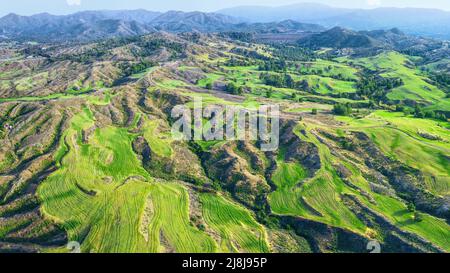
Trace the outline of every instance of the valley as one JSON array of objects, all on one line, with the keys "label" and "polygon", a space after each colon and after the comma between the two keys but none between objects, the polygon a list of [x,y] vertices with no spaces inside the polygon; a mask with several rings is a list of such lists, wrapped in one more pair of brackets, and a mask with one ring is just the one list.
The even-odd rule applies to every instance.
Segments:
[{"label": "valley", "polygon": [[[425,50],[409,55],[416,45],[400,46],[385,45],[328,47],[311,38],[309,44],[272,42],[237,37],[232,33],[158,33],[139,36],[121,37],[79,44],[67,43],[31,44],[10,42],[2,45],[5,57],[0,62],[0,252],[67,252],[66,243],[77,240],[85,253],[201,253],[228,252],[253,253],[366,252],[367,241],[379,241],[384,252],[450,252],[450,87],[440,78],[436,68],[443,62]],[[191,105],[194,98],[201,98],[205,105],[236,105],[249,110],[268,103],[281,106],[280,145],[277,151],[262,152],[259,141],[176,141],[171,138],[171,110],[177,105]],[[446,54],[445,48],[437,48],[433,54]]]}]

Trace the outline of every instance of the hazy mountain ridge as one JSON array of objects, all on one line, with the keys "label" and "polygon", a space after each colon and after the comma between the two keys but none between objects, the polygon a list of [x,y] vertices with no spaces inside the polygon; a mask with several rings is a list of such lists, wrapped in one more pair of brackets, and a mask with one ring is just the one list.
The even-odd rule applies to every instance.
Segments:
[{"label": "hazy mountain ridge", "polygon": [[161,13],[142,10],[131,10],[129,11],[86,11],[64,16],[58,16],[45,13],[31,16],[22,16],[14,14],[10,14],[0,19],[0,35],[5,38],[14,39],[57,40],[92,40],[118,36],[130,36],[147,34],[155,31],[182,32],[210,32],[237,31],[271,33],[314,31],[322,31],[326,29],[318,25],[301,23],[291,20],[285,20],[281,22],[261,23],[249,23],[235,17],[216,13],[169,11],[165,13]]},{"label": "hazy mountain ridge", "polygon": [[97,12],[81,12],[65,16],[57,16],[45,13],[31,16],[22,16],[14,14],[10,14],[0,19],[0,32],[2,35],[12,39],[34,39],[38,40],[45,39],[53,40],[70,39],[84,40],[104,38],[119,35],[140,35],[152,31],[152,28],[136,21],[137,20],[129,21],[121,20],[120,17],[126,17],[119,14],[121,13]]},{"label": "hazy mountain ridge", "polygon": [[450,56],[450,52],[447,42],[435,39],[424,38],[406,34],[396,28],[385,30],[361,31],[355,31],[338,27],[333,28],[319,33],[313,33],[305,36],[298,40],[299,45],[315,49],[326,48],[332,48],[345,54],[364,55],[374,55],[386,51],[393,50],[410,54],[416,56],[422,57],[425,62],[434,62]]},{"label": "hazy mountain ridge", "polygon": [[[118,36],[130,36],[147,34],[155,31],[180,32],[225,32],[230,31],[260,33],[295,33],[320,32],[337,26],[357,31],[388,30],[397,28],[406,33],[440,38],[450,38],[450,28],[444,27],[450,24],[450,13],[445,11],[428,9],[394,8],[381,8],[369,10],[360,10],[337,8],[324,5],[306,3],[279,7],[258,7],[248,6],[222,10],[215,13],[171,11],[163,13],[144,10],[116,10],[85,11],[67,15],[54,15],[43,13],[30,16],[22,16],[15,14],[10,14],[0,19],[0,36],[4,39],[34,40],[41,41],[52,40],[56,41],[65,40],[92,40]],[[372,35],[361,33],[357,37],[363,39],[356,44],[373,44],[373,39],[378,39],[375,34]],[[348,35],[342,32],[345,37],[336,37],[331,42],[336,48],[336,41],[340,39],[344,47],[349,42],[354,40],[356,36],[346,42],[342,40]],[[383,43],[398,43],[398,34],[384,39]],[[400,40],[405,44],[405,39]],[[367,35],[365,38],[360,35]]]},{"label": "hazy mountain ridge", "polygon": [[353,10],[338,8],[334,8],[326,5],[313,3],[301,3],[277,7],[257,6],[241,6],[219,10],[218,13],[239,17],[251,22],[267,22],[287,20],[288,19],[304,21],[310,21],[338,16],[348,13]]},{"label": "hazy mountain ridge", "polygon": [[319,24],[329,28],[337,26],[359,30],[389,29],[397,27],[410,34],[421,35],[438,38],[450,39],[450,28],[445,26],[450,26],[450,12],[435,9],[405,8],[389,8],[363,9],[356,9],[336,8],[319,4],[307,3],[276,7],[248,6],[244,6],[220,10],[217,12],[228,15],[240,17],[250,21],[268,22],[289,19],[297,20],[303,22]]}]

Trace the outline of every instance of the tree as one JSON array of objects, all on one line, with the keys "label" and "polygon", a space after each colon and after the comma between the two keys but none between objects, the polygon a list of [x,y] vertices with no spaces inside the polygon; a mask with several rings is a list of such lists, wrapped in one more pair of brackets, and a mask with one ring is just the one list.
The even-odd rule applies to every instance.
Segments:
[{"label": "tree", "polygon": [[414,214],[413,218],[415,222],[421,222],[423,221],[423,217],[420,213],[416,211]]},{"label": "tree", "polygon": [[447,118],[445,114],[441,113],[437,112],[439,113],[436,113],[436,119],[444,121],[447,121]]},{"label": "tree", "polygon": [[290,88],[294,88],[295,84],[295,83],[291,75],[287,74],[285,74],[284,77],[284,83],[285,87]]},{"label": "tree", "polygon": [[244,89],[243,86],[239,86],[236,91],[237,92],[233,94],[237,95],[242,95],[244,93]]},{"label": "tree", "polygon": [[205,88],[211,90],[213,86],[211,82],[207,82],[209,83],[206,83]]},{"label": "tree", "polygon": [[434,111],[426,111],[425,113],[425,117],[427,118],[434,119],[436,116]]},{"label": "tree", "polygon": [[410,212],[414,212],[412,213],[416,212],[416,208],[414,203],[413,202],[409,202],[407,205],[407,210]]},{"label": "tree", "polygon": [[349,104],[338,103],[334,105],[333,109],[333,113],[337,115],[347,116],[351,114],[352,113],[352,109],[350,105],[351,104]]},{"label": "tree", "polygon": [[424,118],[425,116],[424,112],[423,111],[420,106],[416,104],[414,112],[414,116],[417,118]]},{"label": "tree", "polygon": [[235,94],[237,93],[237,89],[238,89],[235,83],[233,82],[231,82],[226,85],[226,90],[228,93]]},{"label": "tree", "polygon": [[409,109],[405,107],[403,111],[403,112],[405,116],[409,116],[410,114],[410,110]]},{"label": "tree", "polygon": [[395,112],[404,112],[405,107],[402,105],[398,105],[400,104],[396,105],[395,110]]},{"label": "tree", "polygon": [[317,115],[318,111],[316,108],[313,108],[311,112],[313,116],[314,115]]}]

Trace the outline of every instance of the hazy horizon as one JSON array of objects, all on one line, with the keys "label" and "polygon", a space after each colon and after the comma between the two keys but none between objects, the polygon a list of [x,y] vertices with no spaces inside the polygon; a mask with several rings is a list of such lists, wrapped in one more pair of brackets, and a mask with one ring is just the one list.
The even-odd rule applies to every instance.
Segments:
[{"label": "hazy horizon", "polygon": [[127,10],[142,9],[162,12],[172,10],[213,12],[221,9],[239,6],[280,6],[303,3],[311,3],[324,4],[335,7],[347,8],[368,9],[383,7],[395,7],[402,8],[406,7],[439,9],[449,11],[450,9],[450,1],[446,0],[430,0],[426,2],[419,0],[311,0],[307,1],[289,0],[229,0],[225,1],[215,0],[167,0],[163,2],[159,1],[131,0],[124,1],[122,0],[42,0],[38,1],[34,0],[19,0],[0,6],[0,16],[12,13],[23,15],[30,15],[45,12],[57,15],[61,15],[90,10]]}]

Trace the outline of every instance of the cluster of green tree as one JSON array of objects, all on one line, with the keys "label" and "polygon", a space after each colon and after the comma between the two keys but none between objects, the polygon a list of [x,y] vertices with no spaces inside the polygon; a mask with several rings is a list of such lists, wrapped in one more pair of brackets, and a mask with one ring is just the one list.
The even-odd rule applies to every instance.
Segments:
[{"label": "cluster of green tree", "polygon": [[165,48],[172,51],[174,57],[180,55],[185,50],[185,44],[176,42],[173,42],[166,39],[142,37],[133,37],[131,38],[115,38],[106,40],[95,45],[94,47],[87,50],[80,54],[72,54],[60,55],[51,59],[54,61],[65,61],[65,60],[82,63],[92,63],[103,59],[103,56],[107,55],[110,49],[116,48],[133,42],[139,48],[132,51],[133,55],[137,58],[143,58],[151,56],[158,50],[162,48]]},{"label": "cluster of green tree", "polygon": [[47,58],[51,57],[43,50],[41,46],[35,45],[28,45],[27,47],[22,50],[22,54],[26,56],[41,56]]},{"label": "cluster of green tree", "polygon": [[119,64],[119,68],[121,69],[124,76],[128,76],[142,72],[151,67],[153,67],[157,65],[157,63],[152,61],[151,61],[144,60],[137,63],[129,64],[131,63],[123,63]]},{"label": "cluster of green tree", "polygon": [[226,85],[226,92],[236,95],[242,95],[244,92],[244,88],[243,86],[239,86],[235,83],[233,82],[231,82]]},{"label": "cluster of green tree", "polygon": [[332,72],[333,68],[332,66],[328,66],[322,69],[320,68],[315,69],[310,67],[306,65],[301,66],[300,64],[296,64],[295,66],[295,70],[301,75],[314,75],[325,76],[327,77],[345,81],[355,81],[355,79],[346,77],[346,76],[341,73],[336,74],[332,74],[329,72]]},{"label": "cluster of green tree", "polygon": [[[423,118],[436,119],[444,121],[447,121],[447,118],[445,114],[438,112],[428,110],[428,111],[423,110],[417,103],[414,109],[414,117],[419,118]],[[404,112],[406,111],[405,109]]]},{"label": "cluster of green tree", "polygon": [[69,61],[83,63],[87,64],[92,63],[99,60],[108,53],[108,50],[126,45],[131,43],[135,43],[139,41],[142,37],[120,37],[108,39],[98,43],[91,49],[87,50],[80,54],[74,54],[60,55],[51,59],[54,61],[63,61],[67,60]]},{"label": "cluster of green tree", "polygon": [[422,216],[416,209],[416,207],[414,203],[410,202],[408,202],[407,206],[407,210],[412,213],[413,213],[413,218],[415,222],[421,222],[423,221],[423,217]]},{"label": "cluster of green tree", "polygon": [[289,88],[293,89],[296,87],[296,83],[293,79],[291,75],[284,73],[286,74],[279,74],[261,73],[259,78],[264,84],[275,87],[280,88]]},{"label": "cluster of green tree", "polygon": [[261,54],[254,50],[250,50],[243,48],[239,47],[235,47],[229,52],[248,58],[266,61],[271,59],[270,58],[262,54]]},{"label": "cluster of green tree", "polygon": [[258,66],[258,70],[263,71],[276,71],[278,72],[283,71],[283,72],[287,71],[287,67],[288,69],[286,62],[282,60],[270,59],[272,60],[265,61],[259,64],[261,65]]},{"label": "cluster of green tree", "polygon": [[385,78],[378,76],[371,75],[363,72],[363,75],[357,83],[357,94],[360,96],[369,98],[374,100],[378,102],[385,100],[385,96],[388,92],[388,91],[400,86],[404,84],[402,79],[398,78]]},{"label": "cluster of green tree", "polygon": [[302,47],[292,45],[280,44],[274,44],[270,46],[274,49],[272,53],[273,55],[281,60],[292,61],[312,61],[316,60],[316,54],[310,49]]},{"label": "cluster of green tree", "polygon": [[135,44],[141,48],[140,52],[136,53],[137,57],[146,57],[152,55],[155,51],[159,49],[164,48],[171,50],[176,56],[176,54],[180,54],[185,51],[186,46],[185,44],[176,42],[170,41],[166,39],[162,39],[158,38],[158,39],[145,40],[143,39]]},{"label": "cluster of green tree", "polygon": [[235,40],[247,42],[253,41],[254,37],[255,36],[251,33],[245,32],[224,32],[219,34],[219,37],[233,39],[231,40]]},{"label": "cluster of green tree", "polygon": [[223,63],[223,65],[231,67],[238,66],[249,66],[253,64],[252,62],[251,62],[247,59],[243,59],[232,57],[231,58],[227,60],[227,61]]},{"label": "cluster of green tree", "polygon": [[191,42],[194,43],[198,44],[201,40],[201,34],[200,34],[196,32],[186,32],[188,33],[183,33],[179,34],[182,38]]},{"label": "cluster of green tree", "polygon": [[68,61],[81,63],[88,64],[101,60],[107,53],[107,49],[100,47],[96,47],[81,53],[83,54],[72,54],[62,55],[52,59],[54,60],[52,61]]},{"label": "cluster of green tree", "polygon": [[350,104],[348,103],[338,103],[333,106],[333,113],[336,115],[347,116],[351,114],[352,112],[352,108]]},{"label": "cluster of green tree", "polygon": [[447,117],[444,113],[437,111],[425,110],[419,105],[417,103],[412,111],[409,107],[407,107],[402,104],[398,104],[394,107],[396,112],[401,112],[407,115],[413,114],[415,118],[424,118],[435,119],[445,121],[447,121]]},{"label": "cluster of green tree", "polygon": [[430,76],[431,79],[439,84],[443,86],[449,87],[450,85],[450,74],[446,73],[432,73]]},{"label": "cluster of green tree", "polygon": [[286,73],[284,74],[279,74],[261,73],[259,79],[266,85],[267,85],[279,88],[287,88],[314,93],[314,89],[309,85],[308,81],[304,80],[296,81],[292,78],[292,76]]}]

